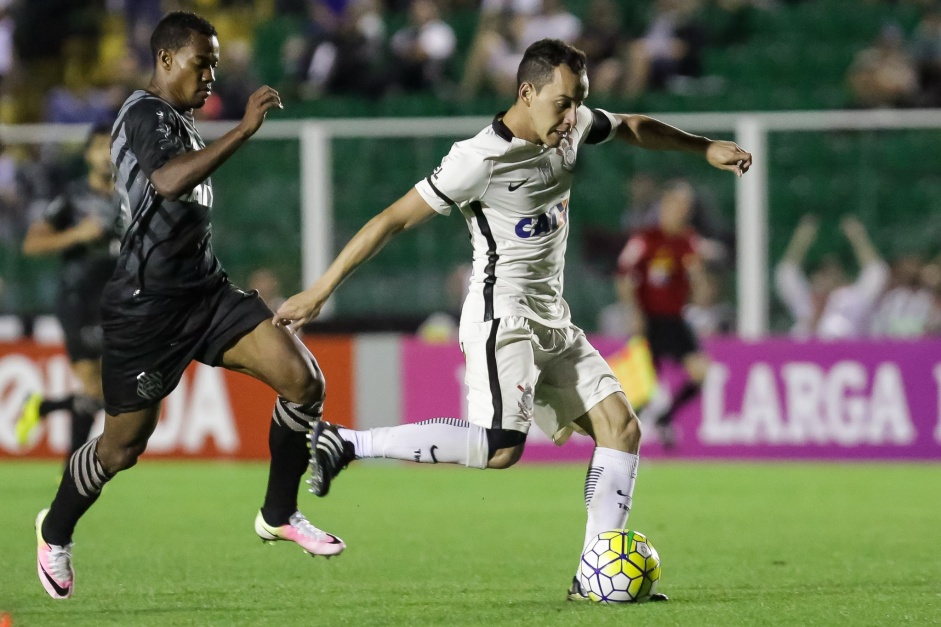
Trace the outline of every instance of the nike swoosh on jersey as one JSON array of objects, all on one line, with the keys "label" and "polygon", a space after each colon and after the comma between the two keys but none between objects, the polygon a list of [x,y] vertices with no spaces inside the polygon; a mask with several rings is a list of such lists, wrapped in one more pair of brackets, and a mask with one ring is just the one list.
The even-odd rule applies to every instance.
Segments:
[{"label": "nike swoosh on jersey", "polygon": [[507,189],[511,192],[515,191],[518,189],[530,179],[528,178],[523,181],[515,185],[513,184],[509,184]]}]

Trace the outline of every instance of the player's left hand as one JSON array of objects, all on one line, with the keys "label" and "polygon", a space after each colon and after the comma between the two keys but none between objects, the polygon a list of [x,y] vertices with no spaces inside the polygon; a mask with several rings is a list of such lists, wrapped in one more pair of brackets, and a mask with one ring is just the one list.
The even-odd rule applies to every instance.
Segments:
[{"label": "player's left hand", "polygon": [[296,333],[306,324],[318,316],[330,293],[322,294],[316,286],[291,297],[280,306],[273,319],[273,325],[287,327],[292,333]]},{"label": "player's left hand", "polygon": [[752,155],[745,151],[734,142],[718,140],[711,142],[706,152],[706,160],[713,166],[720,169],[733,172],[738,176],[742,176],[750,168],[752,161]]},{"label": "player's left hand", "polygon": [[253,92],[246,105],[245,113],[239,125],[246,137],[252,136],[261,126],[265,119],[267,112],[274,108],[284,109],[279,94],[276,90],[266,85]]}]

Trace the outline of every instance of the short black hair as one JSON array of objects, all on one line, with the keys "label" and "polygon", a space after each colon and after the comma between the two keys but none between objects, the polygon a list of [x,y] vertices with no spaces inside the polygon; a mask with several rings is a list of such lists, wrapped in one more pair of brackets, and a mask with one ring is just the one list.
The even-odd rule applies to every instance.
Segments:
[{"label": "short black hair", "polygon": [[171,50],[176,50],[188,44],[194,32],[209,37],[218,36],[216,29],[209,21],[192,12],[177,11],[170,13],[163,17],[154,30],[150,39],[150,46],[153,59],[155,63],[160,49]]},{"label": "short black hair", "polygon": [[586,56],[584,52],[574,46],[558,39],[543,39],[534,43],[527,48],[519,65],[517,75],[517,90],[523,83],[529,83],[533,85],[537,92],[552,81],[555,67],[565,65],[576,74],[580,74],[586,71]]}]

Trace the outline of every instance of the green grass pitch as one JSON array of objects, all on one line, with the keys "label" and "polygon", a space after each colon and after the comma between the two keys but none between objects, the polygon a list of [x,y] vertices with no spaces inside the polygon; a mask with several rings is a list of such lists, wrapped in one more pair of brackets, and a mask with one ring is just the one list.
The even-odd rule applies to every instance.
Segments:
[{"label": "green grass pitch", "polygon": [[663,559],[662,589],[673,597],[670,603],[610,607],[564,602],[564,592],[575,569],[584,529],[583,468],[576,466],[521,467],[501,472],[399,465],[368,465],[352,468],[337,480],[330,496],[323,501],[302,493],[301,507],[315,523],[342,536],[348,543],[347,553],[331,561],[310,558],[292,544],[262,545],[251,526],[265,486],[265,465],[145,462],[116,479],[81,523],[76,534],[76,597],[61,603],[47,598],[36,577],[32,520],[55,491],[55,463],[0,463],[0,612],[10,613],[14,627],[34,625],[710,625],[863,625],[934,624],[941,622],[941,467],[929,465],[859,464],[854,465],[645,463],[640,472],[629,526],[647,533]]}]

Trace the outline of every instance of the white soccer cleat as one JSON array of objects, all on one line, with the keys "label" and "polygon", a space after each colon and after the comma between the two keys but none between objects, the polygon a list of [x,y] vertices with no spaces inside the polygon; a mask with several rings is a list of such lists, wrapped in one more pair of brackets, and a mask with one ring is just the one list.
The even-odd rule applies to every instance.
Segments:
[{"label": "white soccer cleat", "polygon": [[46,592],[54,599],[66,599],[71,597],[74,589],[74,574],[71,551],[73,544],[62,546],[48,544],[42,537],[42,524],[49,510],[44,509],[39,512],[35,522],[35,526],[37,541],[37,565],[39,578]]},{"label": "white soccer cleat", "polygon": [[341,553],[347,547],[341,539],[314,526],[299,511],[292,514],[287,525],[275,526],[267,524],[259,510],[255,520],[255,532],[264,542],[271,543],[278,541],[291,541],[296,543],[312,556],[322,555],[328,558]]}]

